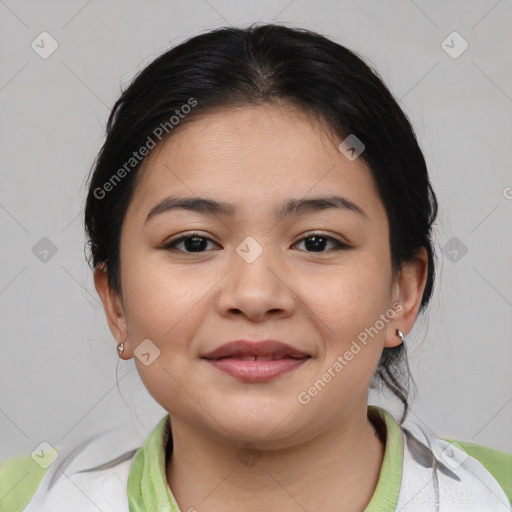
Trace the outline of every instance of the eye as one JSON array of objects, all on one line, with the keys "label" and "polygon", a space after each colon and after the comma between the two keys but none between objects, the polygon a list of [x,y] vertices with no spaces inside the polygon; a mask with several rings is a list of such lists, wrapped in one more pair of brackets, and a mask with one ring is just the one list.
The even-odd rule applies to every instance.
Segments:
[{"label": "eye", "polygon": [[[205,251],[209,241],[216,245],[210,238],[202,236],[198,233],[190,233],[192,234],[182,236],[165,244],[162,248],[169,250],[178,250],[187,253],[200,253]],[[352,247],[330,236],[320,234],[311,234],[298,241],[294,246],[304,242],[306,247],[310,249],[306,252],[328,252],[324,250],[329,243],[334,244],[334,248],[331,250],[342,250],[351,248]],[[184,244],[185,251],[178,248],[179,244]]]},{"label": "eye", "polygon": [[191,234],[183,236],[169,242],[163,246],[164,249],[175,250],[182,250],[180,249],[176,249],[178,245],[183,244],[186,250],[181,252],[199,253],[203,252],[208,244],[208,241],[214,243],[212,240],[197,233],[191,233]]},{"label": "eye", "polygon": [[305,246],[313,250],[307,252],[329,252],[323,250],[329,242],[334,244],[334,251],[339,250],[350,249],[351,246],[340,241],[332,237],[326,235],[320,234],[311,234],[299,240],[296,245],[305,242]]}]

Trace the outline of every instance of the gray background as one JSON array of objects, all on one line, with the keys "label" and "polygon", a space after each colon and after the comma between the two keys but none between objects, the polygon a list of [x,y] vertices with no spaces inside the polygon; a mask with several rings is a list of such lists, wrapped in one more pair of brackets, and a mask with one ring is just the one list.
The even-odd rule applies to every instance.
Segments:
[{"label": "gray background", "polygon": [[[132,361],[118,363],[119,392],[116,385],[117,353],[85,259],[82,220],[85,178],[102,143],[107,116],[123,85],[162,51],[190,36],[221,25],[244,25],[256,21],[274,21],[316,30],[359,53],[378,70],[413,123],[428,164],[441,207],[435,233],[440,259],[435,295],[426,317],[420,318],[407,338],[411,370],[420,390],[412,404],[411,419],[429,425],[436,433],[512,452],[512,193],[511,152],[512,134],[511,1],[348,1],[262,0],[255,2],[227,0],[157,1],[0,1],[0,45],[1,171],[0,224],[2,231],[0,290],[2,329],[0,368],[0,458],[30,452],[44,440],[57,447],[113,426],[132,424],[142,440],[166,412],[147,394]],[[56,51],[44,60],[30,45],[45,30],[59,43]],[[372,396],[372,403],[383,405],[397,416],[401,408],[387,396]],[[462,49],[461,40],[446,37],[456,30],[470,46],[456,59],[445,51],[447,43],[453,52]],[[48,237],[58,250],[45,256],[40,251],[43,237]]]}]

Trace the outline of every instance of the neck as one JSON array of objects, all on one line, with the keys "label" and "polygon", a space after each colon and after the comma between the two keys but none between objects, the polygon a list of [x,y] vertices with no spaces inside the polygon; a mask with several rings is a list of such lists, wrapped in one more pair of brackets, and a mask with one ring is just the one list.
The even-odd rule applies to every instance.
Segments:
[{"label": "neck", "polygon": [[167,480],[181,510],[206,510],[210,512],[238,512],[242,508],[247,511],[278,510],[285,512],[308,510],[362,512],[370,500],[376,487],[384,454],[385,440],[385,425],[373,424],[367,416],[367,406],[365,401],[349,415],[329,429],[303,442],[284,449],[255,450],[253,458],[241,457],[240,446],[220,442],[207,433],[201,432],[176,418],[171,418],[173,450],[166,467]]}]

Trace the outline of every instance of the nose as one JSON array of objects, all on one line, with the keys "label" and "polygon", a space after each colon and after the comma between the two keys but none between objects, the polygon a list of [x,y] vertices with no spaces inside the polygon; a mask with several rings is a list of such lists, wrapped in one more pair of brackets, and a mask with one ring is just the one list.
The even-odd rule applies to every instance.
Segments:
[{"label": "nose", "polygon": [[296,306],[296,295],[293,291],[293,284],[290,280],[290,275],[270,252],[267,247],[253,262],[246,261],[235,252],[233,256],[233,262],[232,271],[228,273],[223,283],[218,299],[217,307],[220,315],[225,316],[244,315],[252,321],[260,321],[270,318],[285,318],[292,315]]}]

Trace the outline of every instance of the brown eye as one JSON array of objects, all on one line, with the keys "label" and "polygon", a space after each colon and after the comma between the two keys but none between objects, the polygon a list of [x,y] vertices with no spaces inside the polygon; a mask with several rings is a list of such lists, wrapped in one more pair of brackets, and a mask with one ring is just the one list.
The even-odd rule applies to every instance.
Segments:
[{"label": "brown eye", "polygon": [[298,242],[298,244],[304,242],[307,249],[311,249],[306,252],[329,252],[324,250],[326,246],[330,243],[334,244],[334,250],[338,250],[349,249],[350,246],[332,237],[324,235],[315,234],[305,237]]},{"label": "brown eye", "polygon": [[[188,253],[197,253],[204,252],[209,242],[215,243],[210,239],[200,235],[194,232],[193,234],[182,236],[164,245],[162,248],[172,250],[177,250]],[[181,249],[176,249],[179,244],[183,244],[185,250]]]}]

